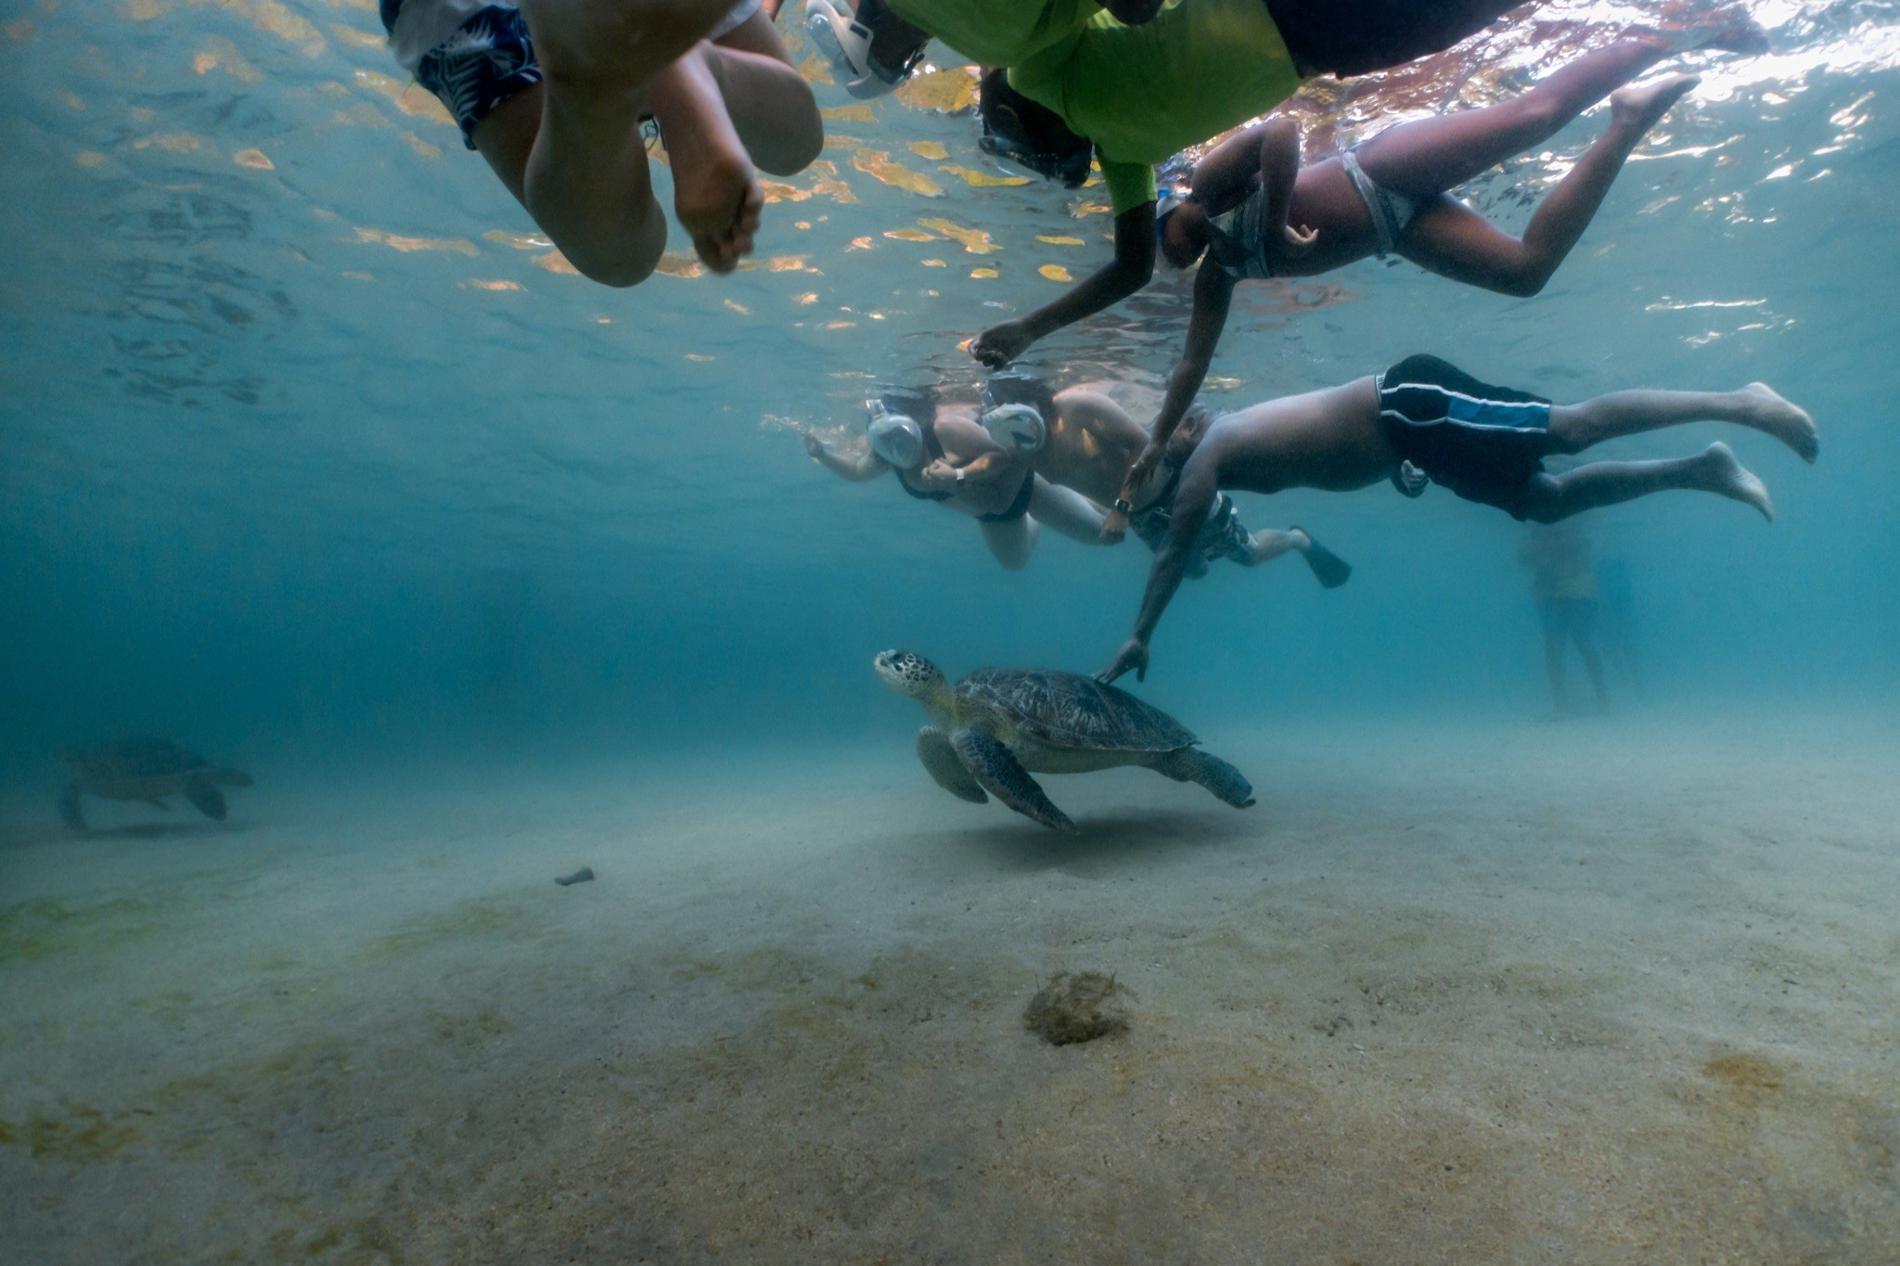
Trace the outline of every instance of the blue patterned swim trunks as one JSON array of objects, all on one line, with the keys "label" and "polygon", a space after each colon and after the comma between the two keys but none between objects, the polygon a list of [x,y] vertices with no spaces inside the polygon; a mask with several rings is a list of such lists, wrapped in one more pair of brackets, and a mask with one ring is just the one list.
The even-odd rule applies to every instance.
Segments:
[{"label": "blue patterned swim trunks", "polygon": [[[496,107],[543,78],[527,25],[515,4],[490,0],[380,0],[381,15],[395,59],[443,103],[461,130],[466,147],[474,149],[473,132]],[[715,39],[738,27],[760,9],[760,0],[740,0],[708,35]]]}]

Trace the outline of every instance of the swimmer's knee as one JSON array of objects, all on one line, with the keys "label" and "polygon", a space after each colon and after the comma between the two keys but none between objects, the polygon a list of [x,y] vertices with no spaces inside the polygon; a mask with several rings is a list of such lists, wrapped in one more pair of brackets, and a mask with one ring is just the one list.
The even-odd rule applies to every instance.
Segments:
[{"label": "swimmer's knee", "polygon": [[808,101],[808,108],[800,111],[798,118],[786,122],[777,139],[782,148],[776,152],[753,155],[757,168],[770,175],[787,178],[801,173],[820,157],[824,144],[823,124],[815,101]]},{"label": "swimmer's knee", "polygon": [[1525,517],[1540,524],[1552,524],[1566,517],[1565,501],[1562,484],[1557,478],[1548,474],[1538,474],[1531,480],[1523,506]]},{"label": "swimmer's knee", "polygon": [[649,252],[644,249],[617,257],[608,256],[598,260],[577,259],[568,255],[568,260],[583,277],[598,284],[612,288],[623,289],[634,287],[648,279],[657,268],[662,252],[658,250]]}]

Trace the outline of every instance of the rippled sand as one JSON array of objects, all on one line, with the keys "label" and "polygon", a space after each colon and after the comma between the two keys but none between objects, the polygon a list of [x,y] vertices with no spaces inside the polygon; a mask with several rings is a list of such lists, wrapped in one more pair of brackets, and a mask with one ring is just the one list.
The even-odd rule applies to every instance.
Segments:
[{"label": "rippled sand", "polygon": [[[18,1262],[1604,1262],[1891,1263],[1900,1240],[1900,930],[1893,913],[1900,882],[1900,730],[1889,718],[1819,717],[1788,734],[1739,715],[1718,721],[1378,725],[1221,736],[1212,745],[1253,775],[1261,805],[1241,814],[1138,769],[1048,782],[1086,832],[1075,840],[941,794],[908,759],[906,730],[860,752],[809,752],[722,769],[603,765],[549,776],[487,770],[409,784],[259,771],[222,829],[174,812],[161,832],[111,830],[159,814],[98,809],[99,835],[66,841],[37,797],[8,800],[0,836],[0,1219]],[[1126,1036],[1053,1049],[1022,1028],[1021,1009],[1050,972],[1101,969],[1133,991]],[[585,863],[600,877],[567,889],[550,881]]]}]

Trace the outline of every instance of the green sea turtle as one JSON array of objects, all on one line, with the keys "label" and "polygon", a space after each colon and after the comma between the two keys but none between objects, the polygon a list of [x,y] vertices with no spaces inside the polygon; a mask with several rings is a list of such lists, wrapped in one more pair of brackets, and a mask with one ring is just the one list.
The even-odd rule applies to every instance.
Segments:
[{"label": "green sea turtle", "polygon": [[889,650],[876,655],[873,668],[887,685],[923,704],[933,723],[918,732],[917,756],[936,782],[956,797],[983,804],[989,792],[1015,811],[1054,829],[1074,832],[1074,823],[1052,803],[1028,772],[1075,773],[1129,765],[1145,766],[1178,781],[1195,781],[1230,805],[1243,808],[1254,804],[1250,783],[1235,767],[1197,748],[1198,738],[1174,719],[1123,690],[1083,675],[1049,670],[979,668],[952,686],[933,663],[910,651]]},{"label": "green sea turtle", "polygon": [[87,827],[79,806],[82,793],[120,801],[145,801],[166,809],[165,796],[180,794],[209,818],[221,821],[227,816],[226,801],[218,786],[250,787],[253,779],[237,769],[212,766],[204,758],[164,740],[133,737],[87,749],[61,753],[72,780],[61,790],[58,805],[61,818],[76,831]]}]

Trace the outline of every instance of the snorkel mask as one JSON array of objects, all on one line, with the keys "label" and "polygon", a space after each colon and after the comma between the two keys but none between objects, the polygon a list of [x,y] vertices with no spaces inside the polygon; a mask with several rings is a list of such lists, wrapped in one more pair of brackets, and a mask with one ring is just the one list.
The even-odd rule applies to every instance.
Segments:
[{"label": "snorkel mask", "polygon": [[993,439],[1008,450],[1034,454],[1047,443],[1050,420],[1056,416],[1056,405],[1051,385],[1039,374],[1018,369],[1006,369],[990,375],[983,387],[984,414],[979,419]]},{"label": "snorkel mask", "polygon": [[923,466],[926,454],[926,445],[922,425],[907,415],[886,410],[881,401],[871,404],[872,415],[867,427],[867,442],[872,453],[886,463],[900,470],[915,470]]},{"label": "snorkel mask", "polygon": [[982,415],[980,421],[992,438],[1006,449],[1032,454],[1043,448],[1047,438],[1047,428],[1041,413],[1030,405],[1018,403],[1010,403],[991,408]]},{"label": "snorkel mask", "polygon": [[984,130],[978,146],[985,152],[1021,166],[1046,179],[1055,180],[1070,188],[1080,187],[1088,179],[1094,144],[1068,128],[1059,116],[1009,86],[1004,68],[986,69],[980,83],[979,115]]}]

